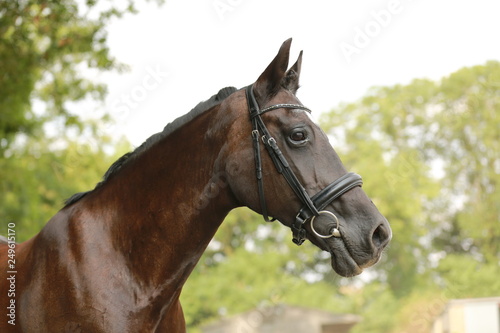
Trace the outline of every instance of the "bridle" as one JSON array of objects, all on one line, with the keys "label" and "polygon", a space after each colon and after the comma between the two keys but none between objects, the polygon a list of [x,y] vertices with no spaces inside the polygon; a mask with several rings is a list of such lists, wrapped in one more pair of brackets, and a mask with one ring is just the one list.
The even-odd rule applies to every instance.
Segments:
[{"label": "bridle", "polygon": [[[245,89],[252,127],[252,136],[256,174],[261,211],[265,221],[270,222],[276,220],[269,217],[265,198],[261,156],[260,143],[261,141],[266,148],[278,172],[283,175],[288,184],[303,204],[291,226],[293,236],[292,240],[295,244],[300,245],[305,241],[307,232],[303,225],[310,219],[311,229],[315,235],[321,238],[341,237],[339,220],[332,212],[324,210],[328,205],[348,191],[358,186],[362,186],[362,178],[358,174],[350,172],[340,177],[311,197],[306,191],[298,179],[272,136],[266,127],[261,117],[264,113],[282,108],[303,110],[311,114],[311,110],[304,106],[299,104],[278,104],[267,107],[261,110],[258,105],[253,92],[253,85],[249,85]],[[334,218],[336,225],[327,235],[319,234],[314,228],[314,219],[321,215],[327,215]]]}]

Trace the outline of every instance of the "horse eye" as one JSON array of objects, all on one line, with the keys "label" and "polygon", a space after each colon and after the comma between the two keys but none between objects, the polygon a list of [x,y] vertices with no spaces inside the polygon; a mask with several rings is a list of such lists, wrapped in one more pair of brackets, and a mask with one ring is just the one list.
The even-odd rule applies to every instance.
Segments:
[{"label": "horse eye", "polygon": [[295,131],[290,135],[290,139],[293,141],[298,142],[305,141],[307,138],[307,136],[305,132],[300,130],[296,131]]}]

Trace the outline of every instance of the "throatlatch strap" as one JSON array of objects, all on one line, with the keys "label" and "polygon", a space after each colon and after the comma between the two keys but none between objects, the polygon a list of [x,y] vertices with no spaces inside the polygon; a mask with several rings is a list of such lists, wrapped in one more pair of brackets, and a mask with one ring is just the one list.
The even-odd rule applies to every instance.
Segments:
[{"label": "throatlatch strap", "polygon": [[254,152],[255,167],[258,189],[261,210],[263,217],[266,222],[271,222],[275,219],[270,219],[267,212],[267,206],[265,201],[265,197],[263,181],[262,164],[260,148],[260,138],[258,122],[256,115],[258,115],[258,108],[254,107],[257,105],[253,94],[249,94],[247,87],[246,94],[248,107],[252,124],[252,137]]}]

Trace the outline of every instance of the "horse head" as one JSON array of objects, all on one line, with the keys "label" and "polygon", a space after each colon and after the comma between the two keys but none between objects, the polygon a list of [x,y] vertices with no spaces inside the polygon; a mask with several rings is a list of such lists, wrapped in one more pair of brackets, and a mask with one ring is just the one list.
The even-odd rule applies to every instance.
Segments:
[{"label": "horse head", "polygon": [[391,229],[385,217],[380,213],[361,187],[361,177],[346,170],[337,154],[330,144],[327,135],[311,119],[308,114],[309,110],[296,98],[301,70],[302,52],[293,66],[288,70],[289,51],[292,39],[284,42],[277,55],[255,82],[244,90],[231,96],[220,105],[235,115],[227,132],[233,139],[225,151],[228,182],[233,195],[240,204],[249,207],[269,220],[268,215],[292,229],[295,243],[299,245],[307,238],[321,249],[330,252],[333,269],[341,276],[353,276],[361,273],[363,269],[378,263],[382,252],[392,237]]}]

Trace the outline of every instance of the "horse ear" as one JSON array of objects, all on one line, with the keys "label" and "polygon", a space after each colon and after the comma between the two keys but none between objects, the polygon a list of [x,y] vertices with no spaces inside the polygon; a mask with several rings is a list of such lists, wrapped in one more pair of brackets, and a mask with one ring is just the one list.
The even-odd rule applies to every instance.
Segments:
[{"label": "horse ear", "polygon": [[303,51],[301,51],[298,58],[296,62],[286,73],[282,80],[281,84],[285,89],[289,90],[294,94],[296,93],[299,88],[299,82],[301,69],[302,57]]},{"label": "horse ear", "polygon": [[268,97],[276,94],[281,87],[281,83],[285,75],[288,66],[290,46],[291,46],[292,39],[290,38],[283,43],[277,55],[260,76],[254,84],[254,91],[256,98],[262,102]]}]

